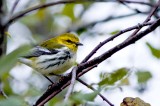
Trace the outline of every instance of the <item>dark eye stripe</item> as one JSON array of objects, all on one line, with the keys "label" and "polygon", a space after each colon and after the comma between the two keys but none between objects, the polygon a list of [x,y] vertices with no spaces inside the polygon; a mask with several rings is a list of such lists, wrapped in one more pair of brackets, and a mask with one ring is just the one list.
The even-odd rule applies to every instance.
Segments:
[{"label": "dark eye stripe", "polygon": [[72,41],[68,39],[69,40],[65,40],[69,43],[74,43]]}]

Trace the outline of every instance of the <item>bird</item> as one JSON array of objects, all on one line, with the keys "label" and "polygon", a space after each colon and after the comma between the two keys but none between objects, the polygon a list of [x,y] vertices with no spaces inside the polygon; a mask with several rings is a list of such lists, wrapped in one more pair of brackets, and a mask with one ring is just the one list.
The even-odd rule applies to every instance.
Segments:
[{"label": "bird", "polygon": [[21,56],[19,59],[20,62],[32,68],[40,73],[45,77],[52,83],[54,83],[46,76],[53,75],[60,75],[64,73],[73,66],[76,62],[77,52],[78,46],[82,46],[84,44],[80,43],[79,39],[77,35],[72,33],[65,33],[60,35],[59,35],[43,42],[36,46],[31,49],[25,56]]}]

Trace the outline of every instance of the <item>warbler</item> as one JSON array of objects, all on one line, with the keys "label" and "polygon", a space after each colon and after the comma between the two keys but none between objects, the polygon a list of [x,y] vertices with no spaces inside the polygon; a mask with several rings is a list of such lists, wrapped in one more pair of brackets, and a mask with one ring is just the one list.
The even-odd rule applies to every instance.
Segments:
[{"label": "warbler", "polygon": [[[65,72],[70,68],[76,63],[76,57],[78,46],[82,46],[83,44],[79,42],[79,38],[75,34],[69,33],[65,33],[60,35],[45,41],[39,45],[30,50],[29,54],[25,56],[19,58],[19,61],[27,65],[44,75],[45,77],[49,75],[57,75],[61,74]],[[48,77],[47,78],[49,81]]]}]

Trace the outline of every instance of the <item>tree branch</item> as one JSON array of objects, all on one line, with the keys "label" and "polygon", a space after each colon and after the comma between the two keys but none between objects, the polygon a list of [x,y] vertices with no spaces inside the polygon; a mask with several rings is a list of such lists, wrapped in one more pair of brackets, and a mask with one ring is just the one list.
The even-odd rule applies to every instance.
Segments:
[{"label": "tree branch", "polygon": [[12,8],[9,14],[10,16],[10,18],[13,14],[16,8],[16,7],[18,4],[20,0],[16,0],[14,3]]},{"label": "tree branch", "polygon": [[[148,16],[143,23],[145,23],[151,20],[152,15],[154,15],[154,14],[157,10],[160,5],[160,0],[157,2],[157,3],[152,9]],[[140,30],[142,28],[140,28],[138,29],[133,32],[129,38],[136,35]]]},{"label": "tree branch", "polygon": [[4,33],[5,33],[5,30],[3,22],[5,14],[5,8],[4,10],[5,6],[4,7],[5,3],[5,0],[0,0],[0,57],[6,53],[6,37]]},{"label": "tree branch", "polygon": [[72,76],[70,85],[68,90],[65,96],[64,103],[66,104],[68,101],[68,99],[72,92],[75,84],[76,78],[76,68],[75,66],[72,70]]},{"label": "tree branch", "polygon": [[[88,2],[117,2],[112,0],[111,1],[107,1],[103,0],[105,1],[101,0],[103,1],[99,0],[69,0],[67,1],[61,1],[53,2],[45,4],[35,6],[23,11],[16,14],[11,17],[6,24],[5,28],[6,27],[7,27],[15,21],[29,13],[35,10],[42,8],[50,7],[51,6],[61,4],[75,3]],[[125,1],[122,2],[130,3],[143,4],[143,5],[154,6],[152,4],[143,2],[140,2],[136,1],[138,2],[130,1],[125,0]],[[120,1],[122,0],[117,0]]]},{"label": "tree branch", "polygon": [[145,2],[139,1],[135,1],[131,0],[133,1],[129,0],[118,0],[118,1],[127,3],[131,3],[134,4],[132,3],[136,4],[140,4],[147,5],[151,7],[155,5],[154,4]]},{"label": "tree branch", "polygon": [[[143,37],[148,34],[152,31],[156,29],[160,24],[160,17],[159,19],[155,21],[152,25],[145,30],[140,32],[140,33],[136,35],[131,37],[118,45],[112,48],[106,52],[99,56],[87,62],[79,64],[77,73],[78,73],[78,78],[79,76],[84,74],[83,71],[82,70],[93,65],[98,64],[102,62],[111,56],[115,53],[124,48],[134,43]],[[78,72],[80,71],[82,71],[82,72]]]},{"label": "tree branch", "polygon": [[144,13],[136,8],[133,8],[128,5],[127,3],[120,0],[118,1],[129,9],[135,11],[137,13]]},{"label": "tree branch", "polygon": [[[79,26],[78,28],[75,28],[75,26],[70,28],[67,32],[76,31],[80,31],[86,28],[88,28],[92,27],[98,23],[108,22],[109,21],[118,19],[132,16],[139,14],[137,13],[131,13],[129,14],[117,16],[112,16],[112,15],[108,17],[105,19],[94,22],[90,23],[86,25]],[[147,14],[149,12],[143,12],[143,14]]]},{"label": "tree branch", "polygon": [[[71,73],[69,74],[67,75],[69,76],[61,77],[58,83],[57,81],[56,84],[55,84],[50,88],[58,87],[60,83],[60,85],[62,86],[64,85],[61,85],[62,83],[61,82],[61,81],[65,81],[67,82],[63,83],[65,86],[64,88],[57,89],[55,93],[51,93],[55,91],[51,91],[55,89],[49,89],[39,98],[34,106],[42,106],[43,105],[48,101],[55,95],[62,91],[64,89],[70,84],[71,76],[72,73]],[[94,65],[86,69],[84,69],[84,71],[88,72],[87,71],[92,69],[98,65]],[[76,69],[77,71],[77,66]],[[66,79],[67,79],[69,80],[67,80]]]},{"label": "tree branch", "polygon": [[[87,68],[92,67],[102,62],[111,56],[115,53],[124,48],[135,42],[141,38],[157,28],[160,24],[160,17],[159,19],[155,21],[152,25],[145,30],[135,36],[134,36],[131,38],[123,42],[116,46],[99,56],[87,62],[79,64],[79,66],[77,68],[78,77],[79,77],[90,70],[90,69]],[[48,89],[37,101],[35,105],[38,106],[40,106],[44,104],[49,100],[52,98],[64,89],[70,84],[71,74],[71,72],[68,76],[64,77],[63,77],[59,80],[60,81],[56,83],[50,88],[52,89]],[[87,70],[87,71],[85,70],[86,68]]]},{"label": "tree branch", "polygon": [[91,86],[89,85],[79,78],[77,78],[77,82],[78,81],[87,87],[96,92],[98,92],[98,94],[101,98],[111,106],[114,106],[109,100],[100,93],[99,92],[100,91],[98,91]]},{"label": "tree branch", "polygon": [[95,0],[67,0],[69,1],[65,0],[67,1],[61,1],[53,2],[45,4],[38,5],[30,8],[26,10],[20,12],[14,15],[10,18],[6,24],[6,28],[7,27],[12,23],[22,17],[31,12],[35,10],[37,10],[41,8],[45,8],[56,5],[61,4],[77,3],[86,2],[92,2]]},{"label": "tree branch", "polygon": [[95,47],[89,54],[90,55],[85,56],[87,57],[80,63],[83,63],[89,60],[96,52],[98,50],[104,45],[110,41],[111,41],[117,37],[123,34],[124,33],[131,31],[135,29],[138,29],[148,25],[150,25],[154,22],[148,22],[150,23],[139,24],[135,26],[133,26],[129,28],[122,30],[113,36],[112,36],[105,40],[101,42],[100,43],[100,44]]}]

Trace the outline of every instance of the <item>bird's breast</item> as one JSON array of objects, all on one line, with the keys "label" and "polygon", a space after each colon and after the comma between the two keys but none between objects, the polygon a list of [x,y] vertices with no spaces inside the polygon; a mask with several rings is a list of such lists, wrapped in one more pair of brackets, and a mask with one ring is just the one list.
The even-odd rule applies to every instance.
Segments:
[{"label": "bird's breast", "polygon": [[36,70],[41,72],[41,73],[46,75],[49,74],[53,73],[54,74],[59,74],[63,73],[73,66],[76,60],[76,54],[68,49],[59,49],[57,53],[52,55],[43,55],[38,58],[40,59],[37,59],[36,63],[35,67],[36,65]]}]

